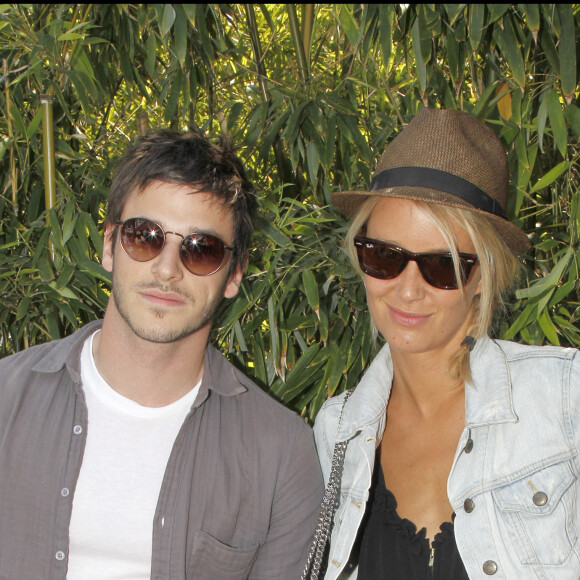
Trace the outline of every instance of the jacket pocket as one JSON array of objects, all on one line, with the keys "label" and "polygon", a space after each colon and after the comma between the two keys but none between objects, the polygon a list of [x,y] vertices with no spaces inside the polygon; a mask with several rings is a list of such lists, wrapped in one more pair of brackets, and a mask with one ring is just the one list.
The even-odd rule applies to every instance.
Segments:
[{"label": "jacket pocket", "polygon": [[514,555],[525,565],[561,565],[568,559],[578,538],[578,531],[574,522],[576,510],[577,494],[576,478],[568,462],[561,462],[530,474],[514,483],[497,488],[492,493],[499,510],[500,524],[513,545]]},{"label": "jacket pocket", "polygon": [[259,544],[255,544],[248,548],[237,548],[223,543],[200,529],[195,533],[187,571],[187,580],[241,580],[248,577],[258,552]]}]

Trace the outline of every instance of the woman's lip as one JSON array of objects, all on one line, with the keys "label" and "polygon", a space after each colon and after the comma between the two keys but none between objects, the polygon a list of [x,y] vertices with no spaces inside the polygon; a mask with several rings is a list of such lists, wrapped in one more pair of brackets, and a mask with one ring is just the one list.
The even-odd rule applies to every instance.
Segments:
[{"label": "woman's lip", "polygon": [[399,310],[392,307],[389,307],[392,316],[394,320],[400,324],[407,326],[413,326],[418,325],[424,322],[430,315],[426,315],[404,312]]},{"label": "woman's lip", "polygon": [[164,292],[152,289],[147,290],[140,292],[144,298],[151,302],[168,306],[180,306],[184,304],[184,299],[179,295],[175,293],[169,292]]}]

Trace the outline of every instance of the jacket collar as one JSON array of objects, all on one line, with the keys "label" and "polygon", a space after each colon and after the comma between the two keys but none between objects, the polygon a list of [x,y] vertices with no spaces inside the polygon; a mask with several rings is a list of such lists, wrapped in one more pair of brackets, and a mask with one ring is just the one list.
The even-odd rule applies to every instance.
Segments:
[{"label": "jacket collar", "polygon": [[[506,356],[500,345],[488,337],[483,337],[477,341],[470,358],[471,373],[474,378],[473,384],[466,384],[466,427],[470,428],[487,424],[510,422],[517,422],[518,418],[513,410],[511,384]],[[393,369],[389,346],[386,344],[377,355],[345,405],[337,440],[342,441],[350,439],[365,427],[370,426],[376,430],[377,440],[381,438],[385,423],[386,408],[389,399],[393,375]]]},{"label": "jacket collar", "polygon": [[470,360],[473,383],[466,385],[466,427],[470,428],[482,425],[507,422],[517,422],[518,418],[513,408],[511,379],[506,355],[499,343],[487,337],[483,337],[477,341]]}]

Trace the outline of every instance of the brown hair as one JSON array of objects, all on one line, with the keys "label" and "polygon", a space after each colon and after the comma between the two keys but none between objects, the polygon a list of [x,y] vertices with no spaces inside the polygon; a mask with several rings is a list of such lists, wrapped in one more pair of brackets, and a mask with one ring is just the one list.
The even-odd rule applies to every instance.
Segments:
[{"label": "brown hair", "polygon": [[218,201],[231,208],[234,227],[233,255],[230,267],[230,273],[243,266],[253,229],[253,220],[257,203],[253,186],[248,180],[242,163],[234,153],[229,140],[223,140],[217,145],[202,135],[194,132],[182,133],[159,129],[150,131],[140,138],[125,152],[118,166],[110,188],[106,224],[114,225],[120,221],[125,203],[132,191],[140,192],[150,183],[154,181],[183,185],[190,185],[214,195]]}]

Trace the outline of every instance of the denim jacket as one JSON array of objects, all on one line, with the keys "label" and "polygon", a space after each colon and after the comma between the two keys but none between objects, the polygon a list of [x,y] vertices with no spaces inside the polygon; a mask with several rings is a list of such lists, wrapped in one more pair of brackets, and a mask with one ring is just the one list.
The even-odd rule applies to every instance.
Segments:
[{"label": "denim jacket", "polygon": [[[506,341],[495,341],[486,337],[478,340],[470,358],[473,382],[465,387],[465,426],[459,441],[447,484],[448,497],[456,516],[454,525],[458,549],[470,579],[495,578],[505,580],[578,580],[580,576],[580,463],[578,455],[580,440],[580,351],[555,347],[524,346]],[[357,576],[356,562],[349,561],[369,493],[376,451],[383,433],[392,377],[392,362],[388,344],[379,353],[344,407],[342,422],[337,426],[345,395],[326,401],[316,420],[315,437],[324,476],[328,482],[334,443],[349,440],[341,482],[340,500],[332,532],[326,580],[354,580]]]}]

